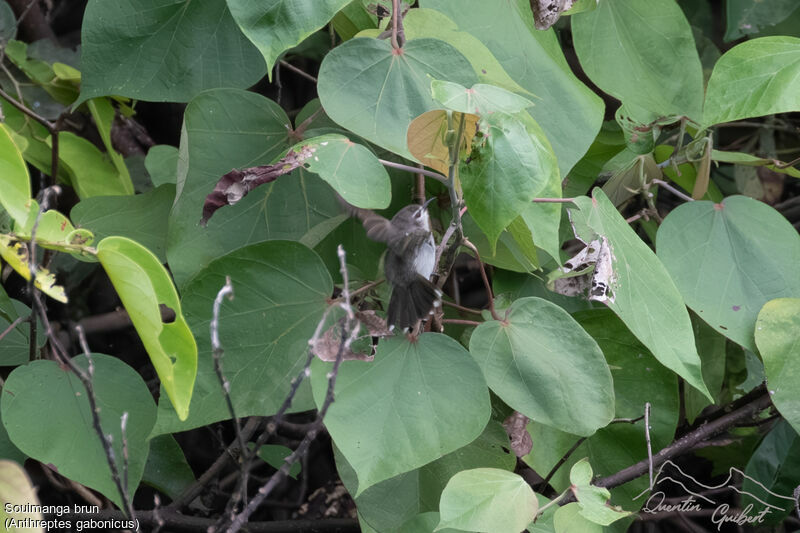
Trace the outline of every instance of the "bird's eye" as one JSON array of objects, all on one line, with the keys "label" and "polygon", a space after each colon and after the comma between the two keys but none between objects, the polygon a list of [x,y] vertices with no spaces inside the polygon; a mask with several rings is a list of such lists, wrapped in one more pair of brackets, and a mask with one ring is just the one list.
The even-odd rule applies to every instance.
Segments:
[{"label": "bird's eye", "polygon": [[422,210],[418,210],[415,214],[414,216],[415,218],[419,218],[421,214]]}]

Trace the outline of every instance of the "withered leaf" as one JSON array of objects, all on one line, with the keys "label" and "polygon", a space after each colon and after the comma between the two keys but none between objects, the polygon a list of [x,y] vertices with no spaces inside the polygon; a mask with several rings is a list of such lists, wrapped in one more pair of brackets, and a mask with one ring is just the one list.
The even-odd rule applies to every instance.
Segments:
[{"label": "withered leaf", "polygon": [[204,202],[201,225],[205,226],[216,210],[227,205],[234,205],[255,188],[263,184],[271,182],[281,176],[290,172],[303,165],[304,161],[312,155],[313,149],[309,146],[303,146],[298,153],[291,149],[284,157],[274,164],[252,167],[239,170],[235,169],[222,176]]},{"label": "withered leaf", "polygon": [[517,457],[522,457],[530,453],[532,446],[532,439],[530,434],[526,428],[530,418],[516,411],[503,421],[503,426],[510,439],[512,450]]}]

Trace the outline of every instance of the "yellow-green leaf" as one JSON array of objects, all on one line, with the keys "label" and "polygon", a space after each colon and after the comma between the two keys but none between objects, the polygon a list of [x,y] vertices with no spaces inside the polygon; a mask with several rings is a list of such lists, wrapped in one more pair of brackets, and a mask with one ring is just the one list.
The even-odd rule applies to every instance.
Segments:
[{"label": "yellow-green leaf", "polygon": [[[180,419],[186,420],[197,370],[197,346],[181,310],[179,298],[167,271],[152,252],[130,239],[115,236],[103,239],[97,247],[97,255],[125,306],[158,374],[162,384]],[[160,308],[161,303],[175,312],[174,322],[166,323],[162,320]]]}]

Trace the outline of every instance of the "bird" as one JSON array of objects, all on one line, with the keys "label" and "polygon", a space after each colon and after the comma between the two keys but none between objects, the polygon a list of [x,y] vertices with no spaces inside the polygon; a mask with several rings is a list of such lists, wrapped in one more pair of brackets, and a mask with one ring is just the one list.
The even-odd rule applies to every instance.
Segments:
[{"label": "bird", "polygon": [[441,305],[442,292],[429,280],[435,268],[436,251],[435,242],[431,231],[428,206],[435,198],[431,198],[423,204],[411,204],[400,209],[390,220],[370,210],[355,208],[351,210],[361,220],[369,239],[388,244],[384,263],[386,280],[392,285],[392,292],[387,310],[387,324],[390,328],[395,327],[410,331],[418,321],[430,315],[434,307]]}]

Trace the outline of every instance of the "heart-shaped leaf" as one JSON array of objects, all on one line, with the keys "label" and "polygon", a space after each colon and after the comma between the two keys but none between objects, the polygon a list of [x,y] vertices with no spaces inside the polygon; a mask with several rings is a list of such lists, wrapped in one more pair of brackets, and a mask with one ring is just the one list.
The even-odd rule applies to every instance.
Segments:
[{"label": "heart-shaped leaf", "polygon": [[436,529],[450,528],[468,531],[481,531],[489,533],[501,533],[524,530],[533,519],[538,509],[538,501],[529,484],[519,475],[499,469],[479,468],[460,472],[452,477],[442,494],[440,504],[440,522]]},{"label": "heart-shaped leaf", "polygon": [[187,101],[203,90],[219,87],[249,87],[265,74],[265,66],[259,52],[240,31],[224,2],[193,2],[189,0],[143,0],[136,2],[125,0],[93,0],[88,3],[84,14],[81,36],[82,51],[81,58],[82,83],[79,103],[96,96],[117,95],[152,101]]},{"label": "heart-shaped leaf", "polygon": [[306,150],[310,153],[303,164],[307,170],[317,174],[334,188],[343,198],[356,207],[365,208],[382,209],[388,207],[391,200],[391,185],[387,171],[372,152],[364,146],[354,142],[342,135],[330,134],[309,139],[291,148],[296,151]]},{"label": "heart-shaped leaf", "polygon": [[393,49],[389,41],[364,38],[355,38],[340,45],[327,54],[321,65],[317,88],[321,102],[327,113],[337,123],[372,142],[404,157],[413,159],[406,143],[406,133],[412,120],[425,112],[439,107],[431,96],[431,80],[436,79],[455,81],[469,87],[477,81],[471,66],[461,54],[447,43],[434,39],[417,39],[407,41],[401,49]]},{"label": "heart-shaped leaf", "polygon": [[796,88],[796,81],[800,71],[800,37],[775,36],[750,40],[739,44],[724,54],[716,63],[707,87],[703,122],[706,126],[746,118],[800,110],[800,97]]},{"label": "heart-shaped leaf", "polygon": [[227,0],[227,4],[234,19],[243,32],[263,54],[271,80],[272,69],[277,59],[284,51],[297,45],[307,37],[326,24],[341,9],[351,1],[349,0]]},{"label": "heart-shaped leaf", "polygon": [[718,332],[752,351],[756,349],[754,338],[755,324],[758,313],[769,300],[785,297],[800,297],[800,278],[797,274],[797,266],[800,262],[800,237],[790,223],[772,207],[748,197],[731,196],[716,204],[708,201],[697,201],[684,204],[675,209],[666,217],[657,234],[657,246],[658,256],[666,267],[688,306]]},{"label": "heart-shaped leaf", "polygon": [[[425,333],[412,343],[404,337],[392,337],[380,342],[374,362],[348,361],[341,365],[336,382],[336,398],[324,421],[335,443],[356,472],[358,479],[358,495],[374,484],[427,464],[469,443],[481,434],[489,418],[490,408],[488,391],[480,369],[461,345],[451,338],[441,334]],[[312,367],[312,384],[317,406],[323,404],[328,384],[326,374],[331,365],[315,361]]]},{"label": "heart-shaped leaf", "polygon": [[[121,499],[111,475],[103,445],[94,428],[86,391],[76,375],[60,367],[55,361],[38,360],[15,369],[8,377],[3,388],[0,406],[2,421],[13,443],[26,454],[44,464],[51,464],[59,474],[99,491],[120,506]],[[103,433],[111,437],[118,472],[122,472],[123,458],[122,448],[121,417],[127,411],[128,417],[125,436],[128,448],[128,493],[133,494],[141,479],[149,449],[149,435],[155,421],[155,406],[148,388],[139,374],[116,357],[93,353],[94,372],[93,379],[94,390],[100,410],[99,414]],[[86,373],[88,366],[87,358],[82,355],[72,359]]]},{"label": "heart-shaped leaf", "polygon": [[[308,348],[308,343],[326,306],[333,289],[331,278],[319,256],[301,244],[290,241],[267,241],[238,249],[214,261],[192,279],[183,292],[182,304],[198,344],[199,364],[189,417],[184,421],[179,420],[169,403],[161,398],[155,434],[187,430],[230,417],[213,364],[209,328],[214,298],[225,283],[226,276],[230,276],[234,289],[234,300],[223,300],[220,312],[219,333],[223,352],[222,367],[230,385],[231,400],[238,416],[265,416],[275,413],[288,395],[291,383],[302,367]],[[303,383],[291,406],[296,410],[305,410],[313,407],[308,385]]]},{"label": "heart-shaped leaf", "polygon": [[560,307],[543,299],[532,297],[515,301],[506,320],[485,322],[476,328],[470,339],[470,352],[481,367],[491,389],[510,406],[535,421],[578,435],[589,435],[610,422],[614,415],[614,403],[611,374],[601,351],[594,340]]}]

